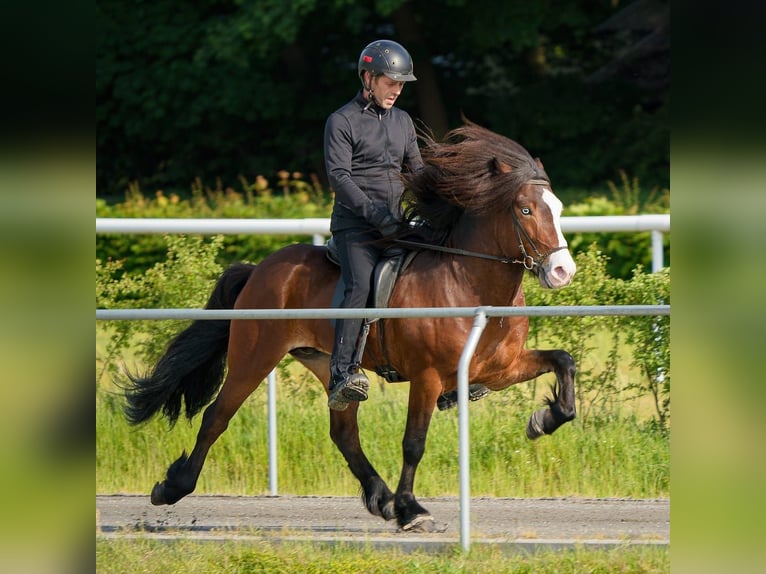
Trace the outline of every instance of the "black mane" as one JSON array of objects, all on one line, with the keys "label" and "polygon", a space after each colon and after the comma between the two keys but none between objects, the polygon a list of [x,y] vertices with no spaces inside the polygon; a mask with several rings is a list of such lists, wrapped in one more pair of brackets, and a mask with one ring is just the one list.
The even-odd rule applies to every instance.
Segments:
[{"label": "black mane", "polygon": [[423,133],[421,151],[425,167],[417,172],[404,174],[406,191],[402,199],[406,220],[424,223],[437,232],[449,232],[462,213],[481,215],[509,209],[520,187],[531,179],[549,179],[541,164],[534,159],[527,150],[516,142],[466,120],[464,125],[449,132],[442,143]]}]

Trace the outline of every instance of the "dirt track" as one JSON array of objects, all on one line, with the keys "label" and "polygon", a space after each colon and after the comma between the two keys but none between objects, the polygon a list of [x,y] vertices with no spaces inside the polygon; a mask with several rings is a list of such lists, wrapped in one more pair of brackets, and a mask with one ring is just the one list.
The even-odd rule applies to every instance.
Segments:
[{"label": "dirt track", "polygon": [[[360,499],[349,497],[242,497],[191,495],[173,506],[153,507],[147,496],[129,495],[97,495],[97,533],[103,537],[144,537],[167,538],[190,537],[202,540],[244,539],[313,540],[331,543],[342,541],[382,545],[429,546],[460,543],[460,507],[458,498],[424,498],[419,501],[432,513],[438,524],[447,524],[443,533],[416,534],[398,533],[395,524],[370,515],[363,507]],[[669,544],[669,500],[597,499],[559,498],[549,499],[475,498],[470,500],[471,542],[505,544],[534,547],[542,545],[556,547],[578,545],[612,546],[616,544]]]}]

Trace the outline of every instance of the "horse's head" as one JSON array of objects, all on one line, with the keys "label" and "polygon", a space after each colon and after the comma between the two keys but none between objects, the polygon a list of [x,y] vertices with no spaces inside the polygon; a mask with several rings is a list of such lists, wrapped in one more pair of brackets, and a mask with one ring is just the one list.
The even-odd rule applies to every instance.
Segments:
[{"label": "horse's head", "polygon": [[[451,131],[442,143],[426,137],[422,151],[424,168],[403,177],[408,188],[406,213],[409,219],[425,221],[432,229],[446,233],[448,237],[459,236],[455,243],[456,247],[464,247],[459,241],[466,242],[465,228],[469,229],[471,251],[481,250],[479,257],[521,264],[536,276],[543,288],[560,288],[570,283],[576,268],[560,226],[562,203],[553,193],[542,163],[534,158],[519,143],[467,121],[464,125]],[[487,226],[493,227],[492,237],[487,237]],[[462,255],[478,255],[462,248]]]},{"label": "horse's head", "polygon": [[516,248],[519,253],[519,259],[515,262],[520,263],[537,277],[541,286],[545,288],[562,288],[570,283],[576,271],[576,265],[568,249],[566,241],[561,230],[562,203],[553,192],[548,181],[544,179],[531,179],[521,186],[513,202],[511,209],[514,231],[513,238],[517,243]]}]

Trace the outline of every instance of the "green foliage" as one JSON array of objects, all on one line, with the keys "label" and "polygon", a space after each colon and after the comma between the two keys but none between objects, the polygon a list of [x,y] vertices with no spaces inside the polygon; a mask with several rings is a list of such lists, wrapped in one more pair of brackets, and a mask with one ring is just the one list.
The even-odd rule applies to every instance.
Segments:
[{"label": "green foliage", "polygon": [[[375,37],[392,37],[403,42],[413,54],[416,70],[429,71],[403,93],[399,104],[421,120],[456,128],[462,115],[518,140],[546,162],[555,182],[581,186],[598,185],[620,168],[628,169],[655,185],[669,184],[669,134],[667,77],[648,86],[635,86],[634,75],[620,68],[618,58],[642,39],[640,22],[627,34],[601,32],[598,27],[625,7],[625,2],[497,2],[493,0],[381,0],[367,3],[344,0],[276,2],[272,0],[197,2],[178,9],[177,3],[100,0],[96,5],[97,186],[100,194],[121,192],[133,180],[145,186],[183,186],[195,177],[220,178],[229,186],[243,173],[269,173],[280,167],[323,175],[322,137],[325,118],[360,89],[355,66],[360,49]],[[664,64],[662,56],[646,63],[642,79]],[[608,68],[619,72],[592,82],[593,75]]]},{"label": "green foliage", "polygon": [[[577,365],[576,385],[578,416],[585,425],[593,408],[599,408],[600,412],[611,412],[618,398],[619,389],[610,384],[614,379],[618,358],[617,353],[619,331],[615,329],[616,319],[611,317],[586,316],[582,317],[558,317],[546,319],[530,318],[530,333],[536,347],[549,342],[555,348],[562,348],[572,355]],[[608,304],[614,299],[613,285],[606,273],[606,260],[598,252],[590,251],[576,256],[577,273],[571,286],[557,291],[544,290],[534,283],[528,280],[525,289],[527,305],[593,305]],[[608,350],[606,357],[595,357],[595,352],[599,347],[598,337],[605,333],[608,339],[606,343]]]},{"label": "green foliage", "polygon": [[243,574],[346,574],[350,573],[385,574],[396,572],[419,574],[462,574],[477,573],[510,574],[609,573],[660,574],[670,571],[669,548],[661,546],[627,544],[615,549],[589,549],[579,546],[569,551],[508,552],[495,544],[475,545],[469,554],[461,553],[456,546],[448,551],[406,550],[371,545],[361,548],[354,544],[320,544],[309,542],[270,542],[262,539],[259,543],[230,541],[217,544],[201,544],[197,541],[180,539],[172,542],[146,539],[96,538],[96,571],[105,573],[188,574],[230,573]]},{"label": "green foliage", "polygon": [[[113,309],[128,308],[203,308],[214,284],[222,269],[215,259],[223,243],[223,236],[217,236],[208,241],[203,241],[200,237],[166,236],[167,250],[167,260],[157,263],[144,273],[132,275],[122,273],[122,262],[96,260],[96,307]],[[134,344],[138,345],[135,357],[150,365],[159,355],[169,341],[180,329],[178,321],[114,321],[109,324],[109,340],[105,348],[101,371],[97,373],[100,380],[107,372],[113,377],[119,377],[117,359],[124,358],[125,349]]]},{"label": "green foliage", "polygon": [[[585,425],[594,414],[601,418],[614,416],[620,412],[620,406],[626,399],[647,395],[651,397],[657,422],[662,429],[669,425],[670,405],[670,363],[669,336],[670,320],[668,316],[648,317],[587,316],[581,317],[530,318],[530,337],[537,348],[544,342],[571,352],[577,364],[576,388],[579,416]],[[607,272],[607,257],[593,244],[590,249],[575,256],[577,272],[571,285],[558,291],[545,290],[529,279],[524,285],[527,305],[647,305],[670,304],[670,272],[667,268],[661,272],[646,275],[640,266],[635,269],[632,280],[614,279]],[[638,377],[625,378],[618,376],[618,367],[626,361],[640,370]]]},{"label": "green foliage", "polygon": [[[137,184],[131,184],[123,202],[110,204],[102,199],[96,199],[96,217],[187,218],[316,218],[329,217],[332,209],[332,195],[326,191],[314,175],[306,179],[302,173],[281,170],[273,184],[260,174],[252,182],[240,176],[238,188],[226,187],[217,179],[214,187],[205,186],[198,178],[184,198],[180,193],[157,190],[152,197],[143,194]],[[608,181],[611,197],[592,196],[579,203],[572,203],[565,208],[565,216],[630,215],[641,213],[669,213],[669,194],[667,190],[644,192],[635,176],[631,180],[624,172],[620,172],[621,186]],[[594,242],[608,257],[607,270],[611,276],[629,280],[634,268],[640,265],[647,267],[651,265],[651,236],[647,233],[574,233],[568,237],[570,249],[575,253],[587,251]],[[155,235],[100,234],[96,238],[96,256],[104,261],[121,261],[123,272],[134,273],[143,272],[157,262],[164,260],[167,249],[164,237]],[[217,257],[218,264],[225,265],[237,261],[257,262],[270,253],[293,242],[308,241],[305,236],[228,235],[224,239],[224,247]],[[665,235],[665,261],[669,262],[669,236]]]},{"label": "green foliage", "polygon": [[[600,195],[592,195],[581,202],[567,205],[564,210],[564,216],[586,216],[635,215],[645,213],[669,213],[669,191],[654,189],[648,192],[642,191],[637,177],[629,178],[624,171],[620,171],[620,186],[611,181],[606,182],[611,194],[611,198]],[[574,253],[587,251],[592,244],[596,244],[602,252],[608,254],[607,269],[610,276],[628,280],[637,266],[650,267],[652,258],[651,232],[599,233],[574,233],[568,236],[569,249]],[[667,266],[670,262],[670,239],[668,234],[664,234],[664,260]]]},{"label": "green foliage", "polygon": [[[648,394],[653,400],[658,422],[661,428],[668,428],[670,416],[670,316],[637,316],[623,321],[626,332],[625,342],[633,347],[632,365],[638,368],[644,377],[628,384],[627,389],[642,395]],[[638,269],[632,281],[625,284],[625,297],[633,304],[670,304],[670,270],[666,268],[659,272],[650,274],[643,273]]]},{"label": "green foliage", "polygon": [[[145,196],[135,184],[130,187],[124,202],[109,204],[101,198],[96,200],[96,216],[108,218],[269,218],[280,219],[330,217],[332,198],[323,189],[315,177],[307,181],[301,173],[283,171],[278,172],[274,186],[260,174],[252,182],[241,176],[238,191],[231,187],[223,187],[221,181],[217,179],[215,187],[206,187],[199,178],[193,183],[189,197],[182,197],[179,193],[157,190],[152,198]],[[164,260],[167,252],[167,243],[161,235],[99,234],[96,238],[96,256],[103,261],[119,261],[125,273],[142,273],[156,263]],[[218,264],[225,265],[237,261],[257,262],[270,253],[291,243],[306,241],[306,236],[241,235],[226,235],[223,239],[223,248],[217,255]]]}]

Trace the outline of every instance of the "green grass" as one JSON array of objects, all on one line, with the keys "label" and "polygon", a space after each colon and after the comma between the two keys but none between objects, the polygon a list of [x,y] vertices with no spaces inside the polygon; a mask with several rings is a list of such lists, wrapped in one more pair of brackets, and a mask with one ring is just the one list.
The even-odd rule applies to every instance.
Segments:
[{"label": "green grass", "polygon": [[[470,405],[471,491],[473,496],[537,497],[562,496],[655,498],[669,495],[669,437],[634,415],[589,419],[585,425],[579,419],[562,427],[553,435],[531,442],[525,436],[525,425],[533,407],[520,406],[513,388]],[[320,383],[306,379],[301,385],[289,380],[278,386],[278,465],[280,494],[356,496],[359,486],[329,437],[329,415]],[[122,414],[122,397],[99,386],[96,397],[96,491],[100,493],[147,493],[182,451],[192,449],[201,416],[195,417],[191,424],[184,418],[170,431],[162,418],[139,427],[129,427]],[[268,493],[268,459],[266,389],[263,384],[245,403],[210,452],[195,492],[211,494],[254,495]],[[372,463],[390,486],[397,484],[401,462],[401,441],[405,424],[408,384],[373,384],[370,399],[360,407],[361,441]],[[423,460],[419,468],[414,489],[419,496],[458,495],[458,435],[457,410],[434,413]]]},{"label": "green grass", "polygon": [[96,541],[96,571],[100,573],[193,574],[199,573],[278,574],[298,572],[304,574],[362,573],[369,574],[398,572],[448,574],[452,573],[539,574],[664,573],[670,570],[669,548],[665,547],[628,546],[610,550],[588,550],[581,548],[565,552],[505,553],[497,547],[475,547],[466,555],[457,549],[440,553],[406,552],[396,549],[377,549],[371,546],[361,549],[339,545],[330,547],[307,543],[285,543],[277,545],[261,542],[256,544],[231,542],[201,544],[190,541],[161,542],[148,540],[101,540]]}]

